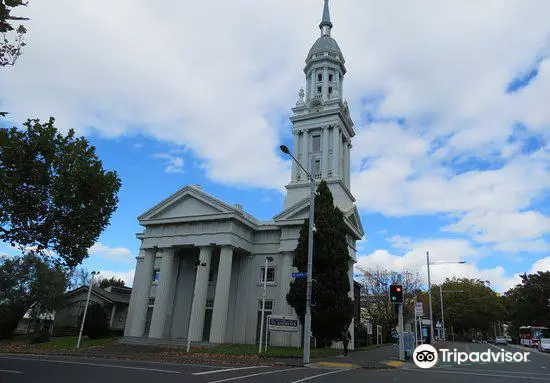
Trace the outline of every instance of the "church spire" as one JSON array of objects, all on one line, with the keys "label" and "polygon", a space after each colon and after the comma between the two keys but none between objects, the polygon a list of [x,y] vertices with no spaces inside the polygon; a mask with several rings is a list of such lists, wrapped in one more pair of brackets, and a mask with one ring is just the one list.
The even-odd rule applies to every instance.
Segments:
[{"label": "church spire", "polygon": [[333,25],[331,22],[329,9],[328,0],[324,0],[324,7],[323,11],[322,20],[319,26],[321,30],[321,36],[325,35],[330,36],[330,32]]}]

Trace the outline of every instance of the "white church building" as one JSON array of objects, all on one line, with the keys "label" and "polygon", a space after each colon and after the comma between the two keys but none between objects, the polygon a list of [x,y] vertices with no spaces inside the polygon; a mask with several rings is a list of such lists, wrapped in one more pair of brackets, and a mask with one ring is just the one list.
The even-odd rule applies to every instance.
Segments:
[{"label": "white church building", "polygon": [[[274,259],[268,264],[265,314],[282,315],[296,315],[285,299],[292,279],[293,252],[297,245],[300,228],[308,214],[309,200],[309,181],[303,171],[294,163],[283,209],[269,221],[259,221],[236,205],[226,203],[207,193],[197,185],[186,186],[137,217],[144,230],[136,236],[141,242],[124,335],[124,342],[158,344],[194,342],[253,344],[259,342],[263,289],[264,267],[267,257]],[[325,1],[320,29],[322,34],[315,42],[307,55],[304,71],[306,78],[305,90],[301,89],[290,119],[293,125],[294,144],[291,150],[304,167],[314,163],[313,176],[319,182],[324,178],[332,192],[335,204],[343,211],[348,229],[350,295],[353,299],[353,266],[356,256],[355,243],[363,237],[363,229],[350,187],[350,160],[351,140],[355,134],[347,103],[343,97],[343,85],[346,72],[345,61],[337,42],[331,36],[332,25],[329,13],[328,0]],[[299,334],[273,332],[269,340],[270,345],[297,346],[301,343]],[[350,329],[353,337],[353,322]]]}]

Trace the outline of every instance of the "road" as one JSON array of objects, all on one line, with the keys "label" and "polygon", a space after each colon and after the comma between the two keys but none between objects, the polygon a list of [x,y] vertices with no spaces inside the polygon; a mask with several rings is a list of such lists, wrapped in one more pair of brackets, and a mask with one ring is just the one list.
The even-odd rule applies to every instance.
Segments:
[{"label": "road", "polygon": [[[422,370],[410,362],[399,369],[365,369],[321,368],[278,366],[235,367],[203,365],[154,363],[139,361],[130,361],[23,355],[0,355],[0,382],[5,383],[28,382],[82,383],[115,382],[147,383],[161,379],[163,383],[178,382],[204,383],[241,382],[260,382],[264,383],[287,382],[344,382],[349,383],[371,381],[382,383],[439,382],[443,380],[447,383],[536,382],[550,382],[550,354],[541,354],[535,350],[512,346],[503,346],[508,351],[530,351],[528,363],[477,363],[458,365],[451,363],[438,365],[432,369]],[[447,345],[451,350],[484,352],[490,349],[496,352],[501,348],[487,344],[457,343]],[[342,358],[342,362],[346,362],[346,358]]]}]

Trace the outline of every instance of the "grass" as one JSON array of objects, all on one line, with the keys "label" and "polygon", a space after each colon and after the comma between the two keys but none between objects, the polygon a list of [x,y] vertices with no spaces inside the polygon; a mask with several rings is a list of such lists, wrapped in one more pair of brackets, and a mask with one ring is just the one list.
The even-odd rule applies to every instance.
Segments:
[{"label": "grass", "polygon": [[[191,349],[191,353],[198,354],[215,354],[237,356],[254,356],[258,355],[258,345],[242,344],[223,344],[218,346],[206,348],[197,348]],[[295,347],[268,347],[267,353],[261,354],[266,357],[279,358],[301,358],[303,355],[303,350]],[[342,352],[341,350],[327,348],[323,349],[311,348],[311,358],[336,355]]]},{"label": "grass", "polygon": [[[33,345],[35,347],[41,349],[53,349],[57,350],[70,349],[74,349],[76,346],[78,338],[76,337],[61,337],[59,338],[53,338],[50,341]],[[120,337],[111,337],[96,339],[88,339],[87,337],[83,337],[81,341],[80,348],[87,348],[97,346],[103,346],[103,345],[116,342]]]}]

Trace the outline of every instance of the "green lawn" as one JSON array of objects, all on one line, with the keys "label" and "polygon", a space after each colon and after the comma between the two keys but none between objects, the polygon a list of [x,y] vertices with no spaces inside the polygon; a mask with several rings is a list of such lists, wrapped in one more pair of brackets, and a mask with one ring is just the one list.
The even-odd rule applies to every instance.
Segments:
[{"label": "green lawn", "polygon": [[[244,356],[248,355],[251,356],[258,355],[258,345],[223,344],[218,346],[206,348],[193,348],[189,351],[194,354],[215,354],[239,356],[240,355]],[[292,358],[301,358],[303,355],[303,350],[292,347],[268,347],[268,351],[262,355],[267,357]],[[325,356],[336,355],[342,352],[341,350],[327,348],[323,349],[311,348],[311,357],[321,357]]]},{"label": "green lawn", "polygon": [[[60,338],[53,338],[50,341],[33,345],[33,347],[44,349],[55,349],[59,350],[66,349],[75,349],[77,343],[78,337],[62,337]],[[109,343],[113,343],[117,341],[120,337],[111,337],[91,340],[84,336],[83,336],[81,341],[80,348],[86,348],[96,346],[101,346]]]}]

